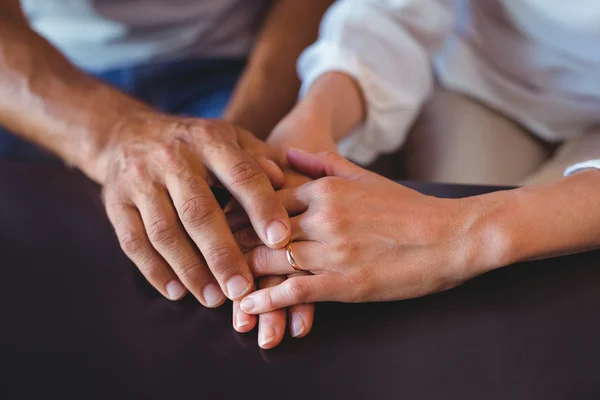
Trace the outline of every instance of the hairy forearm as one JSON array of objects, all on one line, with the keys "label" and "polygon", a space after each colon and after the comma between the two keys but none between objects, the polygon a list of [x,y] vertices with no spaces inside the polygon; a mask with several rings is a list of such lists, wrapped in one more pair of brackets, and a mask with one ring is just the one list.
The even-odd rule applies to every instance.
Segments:
[{"label": "hairy forearm", "polygon": [[300,86],[295,67],[296,61],[301,52],[317,39],[319,23],[324,13],[334,0],[278,0],[269,13],[251,56],[247,67],[236,88],[225,114],[225,118],[253,132],[262,139],[266,138],[274,127],[290,110],[295,104]]},{"label": "hairy forearm", "polygon": [[600,247],[600,171],[591,171],[582,172],[549,185],[533,186],[483,195],[472,199],[473,210],[478,216],[471,236],[477,259],[476,268],[482,268],[480,272],[518,262],[570,254]]},{"label": "hairy forearm", "polygon": [[67,61],[60,53],[41,37],[31,30],[20,11],[6,12],[0,13],[0,124],[24,138],[39,145],[56,154],[69,164],[77,166],[97,180],[102,180],[96,164],[99,154],[107,139],[107,135],[126,113],[146,110],[145,106],[120,92],[89,77]]}]

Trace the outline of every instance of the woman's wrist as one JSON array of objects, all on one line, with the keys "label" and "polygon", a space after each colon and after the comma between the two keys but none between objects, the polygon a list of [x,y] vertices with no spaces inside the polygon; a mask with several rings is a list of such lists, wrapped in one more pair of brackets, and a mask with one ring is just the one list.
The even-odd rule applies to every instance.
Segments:
[{"label": "woman's wrist", "polygon": [[311,152],[335,151],[337,142],[346,136],[351,130],[362,122],[365,117],[362,95],[355,81],[349,76],[339,72],[331,72],[325,74],[316,80],[306,95],[282,121],[274,130],[268,138],[268,143],[280,148],[296,147]]},{"label": "woman's wrist", "polygon": [[536,216],[544,206],[538,203],[528,188],[495,192],[463,199],[467,215],[464,220],[469,228],[467,230],[467,247],[470,251],[470,266],[473,276],[495,269],[531,259],[537,257],[543,253],[543,249],[551,245],[539,232],[540,222]]},{"label": "woman's wrist", "polygon": [[491,194],[471,197],[458,200],[460,212],[456,226],[459,226],[460,238],[453,245],[455,259],[461,267],[465,277],[470,278],[510,264],[514,262],[514,246],[511,235],[511,226],[506,221],[507,205],[502,197]]},{"label": "woman's wrist", "polygon": [[488,222],[488,232],[493,231],[496,244],[496,252],[495,263],[497,267],[527,261],[571,254],[598,248],[600,241],[600,213],[595,212],[599,192],[600,172],[595,170],[582,172],[548,185],[527,186],[516,189],[496,192],[481,196],[490,210],[485,218]]},{"label": "woman's wrist", "polygon": [[273,131],[266,142],[280,149],[297,148],[311,152],[336,151],[336,146],[331,126],[331,116],[325,108],[315,108],[313,104],[306,103],[302,101],[287,115]]},{"label": "woman's wrist", "polygon": [[357,126],[364,122],[366,115],[366,104],[360,87],[356,81],[350,76],[344,73],[335,71],[326,73],[320,77],[312,84],[305,97],[302,101],[303,105],[314,113],[320,113],[326,116],[335,142],[342,139]]}]

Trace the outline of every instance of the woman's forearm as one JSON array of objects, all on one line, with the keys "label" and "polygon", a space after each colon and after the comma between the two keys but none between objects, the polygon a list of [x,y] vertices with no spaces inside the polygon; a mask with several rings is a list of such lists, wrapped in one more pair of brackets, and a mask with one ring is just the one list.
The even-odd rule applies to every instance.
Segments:
[{"label": "woman's forearm", "polygon": [[342,72],[329,72],[318,78],[308,91],[306,95],[275,130],[269,138],[269,142],[274,144],[300,148],[311,151],[322,151],[329,150],[323,143],[332,145],[341,140],[366,119],[366,107],[360,88],[354,79]]},{"label": "woman's forearm", "polygon": [[354,128],[363,122],[366,117],[366,106],[359,85],[352,77],[340,72],[329,72],[320,77],[309,90],[303,102],[304,106],[311,110],[317,115],[321,114],[330,123],[332,136],[336,142],[342,139]]},{"label": "woman's forearm", "polygon": [[478,217],[473,225],[472,246],[479,259],[474,265],[483,271],[523,261],[563,255],[594,249],[600,247],[600,171],[588,170],[574,175],[552,184],[526,187],[513,190],[492,193],[475,197],[470,203]]}]

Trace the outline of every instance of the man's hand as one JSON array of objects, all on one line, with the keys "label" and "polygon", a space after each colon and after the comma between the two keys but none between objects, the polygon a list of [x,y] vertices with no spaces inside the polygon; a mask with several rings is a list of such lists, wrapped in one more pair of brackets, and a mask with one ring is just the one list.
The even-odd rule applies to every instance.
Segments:
[{"label": "man's hand", "polygon": [[[224,214],[209,188],[220,183],[229,190],[247,213],[253,228],[264,243],[273,248],[284,246],[290,238],[289,219],[268,178],[254,157],[271,156],[268,146],[240,128],[222,121],[176,118],[149,113],[126,119],[115,126],[95,168],[106,171],[103,181],[105,202],[109,217],[115,228],[123,249],[154,287],[168,299],[177,300],[184,296],[188,290],[206,307],[220,306],[227,298],[238,300],[252,290],[254,278],[227,224]],[[274,165],[263,159],[264,169]]]}]

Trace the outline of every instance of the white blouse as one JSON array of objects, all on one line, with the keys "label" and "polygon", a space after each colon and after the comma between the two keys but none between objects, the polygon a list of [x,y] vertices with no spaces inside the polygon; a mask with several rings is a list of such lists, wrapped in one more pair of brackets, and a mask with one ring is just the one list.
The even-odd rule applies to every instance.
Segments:
[{"label": "white blouse", "polygon": [[321,25],[319,40],[304,52],[297,65],[303,83],[302,96],[319,76],[329,71],[346,72],[357,80],[368,103],[368,114],[366,122],[341,142],[340,150],[344,155],[361,163],[369,163],[380,153],[393,151],[401,145],[408,131],[434,87],[434,74],[446,89],[461,92],[475,98],[518,122],[547,142],[559,142],[586,134],[600,131],[600,0],[338,0],[327,13]]}]

